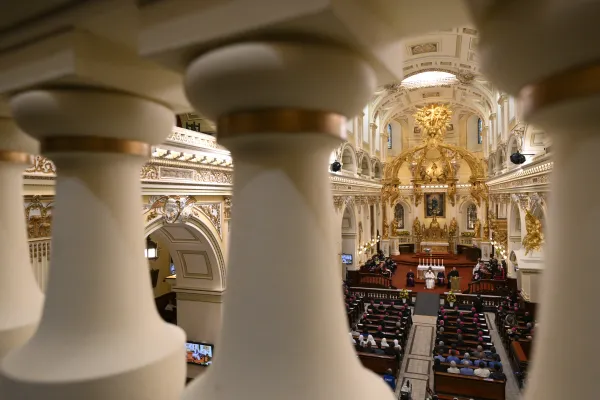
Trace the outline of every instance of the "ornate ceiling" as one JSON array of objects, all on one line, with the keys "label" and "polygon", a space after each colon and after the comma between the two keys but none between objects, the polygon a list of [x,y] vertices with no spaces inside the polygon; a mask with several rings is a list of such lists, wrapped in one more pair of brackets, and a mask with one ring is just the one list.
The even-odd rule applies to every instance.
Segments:
[{"label": "ornate ceiling", "polygon": [[382,125],[393,119],[414,114],[418,107],[434,102],[448,105],[457,114],[474,113],[485,119],[495,110],[495,102],[492,85],[481,75],[476,51],[478,42],[477,31],[470,27],[460,27],[411,38],[405,42],[404,67],[405,78],[427,71],[440,71],[455,74],[457,80],[442,82],[436,86],[411,88],[396,82],[380,87],[372,99],[371,104],[372,116],[379,115]]}]

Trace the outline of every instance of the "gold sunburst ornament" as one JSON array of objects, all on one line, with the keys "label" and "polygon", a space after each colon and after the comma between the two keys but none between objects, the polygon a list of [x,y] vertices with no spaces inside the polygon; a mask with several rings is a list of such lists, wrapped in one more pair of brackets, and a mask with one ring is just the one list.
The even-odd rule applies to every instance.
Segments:
[{"label": "gold sunburst ornament", "polygon": [[447,106],[439,104],[430,104],[419,109],[414,115],[415,120],[422,129],[423,133],[423,140],[427,145],[429,147],[435,147],[443,142],[447,127],[451,120],[452,112]]}]

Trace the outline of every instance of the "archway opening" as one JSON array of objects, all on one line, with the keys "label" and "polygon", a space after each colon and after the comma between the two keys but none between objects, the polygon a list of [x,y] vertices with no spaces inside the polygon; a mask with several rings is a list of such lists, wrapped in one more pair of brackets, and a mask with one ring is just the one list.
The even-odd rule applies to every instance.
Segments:
[{"label": "archway opening", "polygon": [[369,161],[367,157],[363,157],[361,161],[361,165],[360,174],[363,176],[370,177],[370,174]]},{"label": "archway opening", "polygon": [[357,167],[355,162],[355,158],[350,148],[346,147],[343,151],[342,156],[342,170],[354,173],[355,172]]}]

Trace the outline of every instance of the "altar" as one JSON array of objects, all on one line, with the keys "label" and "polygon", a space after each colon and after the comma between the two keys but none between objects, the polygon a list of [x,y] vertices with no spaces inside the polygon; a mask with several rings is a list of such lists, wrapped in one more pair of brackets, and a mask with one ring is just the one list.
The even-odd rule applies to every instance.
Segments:
[{"label": "altar", "polygon": [[448,239],[448,228],[445,224],[442,229],[437,219],[437,213],[434,209],[433,218],[428,228],[425,227],[425,224],[421,227],[419,236],[421,237],[422,241],[420,241],[420,251],[431,254],[449,254],[450,246]]},{"label": "altar", "polygon": [[421,242],[421,249],[429,248],[430,249],[432,254],[438,253],[442,253],[446,254],[449,253],[449,242],[437,241],[425,241]]}]

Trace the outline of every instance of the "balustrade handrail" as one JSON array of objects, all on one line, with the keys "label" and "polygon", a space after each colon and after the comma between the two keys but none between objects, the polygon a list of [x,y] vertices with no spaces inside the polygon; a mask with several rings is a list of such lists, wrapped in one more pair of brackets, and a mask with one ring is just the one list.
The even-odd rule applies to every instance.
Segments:
[{"label": "balustrade handrail", "polygon": [[[384,300],[401,300],[400,295],[402,289],[386,289],[374,288],[362,287],[358,286],[356,287],[350,287],[349,291],[358,295],[361,297],[365,297]],[[408,289],[409,295],[409,301],[415,293]]]}]

